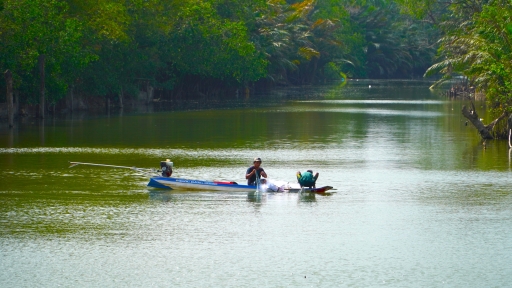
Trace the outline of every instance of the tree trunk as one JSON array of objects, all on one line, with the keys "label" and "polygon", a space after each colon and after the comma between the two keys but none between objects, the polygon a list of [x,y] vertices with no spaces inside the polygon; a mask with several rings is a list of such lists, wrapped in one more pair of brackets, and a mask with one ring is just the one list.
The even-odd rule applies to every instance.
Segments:
[{"label": "tree trunk", "polygon": [[148,104],[152,102],[153,100],[153,92],[154,90],[149,81],[147,81],[146,92],[147,92],[146,96],[147,96],[146,100],[146,104]]},{"label": "tree trunk", "polygon": [[20,114],[20,108],[19,95],[19,91],[15,90],[17,91],[12,92],[14,93],[15,104],[16,102],[15,106],[14,113],[15,116],[19,116]]},{"label": "tree trunk", "polygon": [[119,94],[119,107],[121,108],[125,107],[123,105],[123,98],[124,94],[122,86]]},{"label": "tree trunk", "polygon": [[[509,136],[508,140],[509,148],[512,148],[511,139],[512,133],[512,129],[509,129]],[[509,154],[510,156],[510,153]]]},{"label": "tree trunk", "polygon": [[319,61],[317,57],[314,57],[313,64],[313,68],[310,76],[309,83],[310,84],[314,84],[314,79],[315,77],[318,64],[318,60]]},{"label": "tree trunk", "polygon": [[245,89],[245,100],[249,100],[250,96],[250,90],[248,86],[246,86]]},{"label": "tree trunk", "polygon": [[473,102],[471,102],[471,110],[467,110],[469,109],[464,105],[462,109],[462,112],[463,116],[469,120],[479,132],[482,138],[485,139],[494,139],[494,138],[491,133],[494,127],[499,121],[507,116],[505,112],[499,117],[486,126],[482,123],[477,113]]},{"label": "tree trunk", "polygon": [[5,77],[7,89],[7,95],[6,93],[8,108],[8,123],[10,129],[14,126],[14,115],[13,94],[13,87],[12,73],[8,69],[5,73]]},{"label": "tree trunk", "polygon": [[73,112],[74,106],[74,85],[72,85],[74,84],[70,85],[69,90],[70,103],[70,107],[69,108],[70,112]]},{"label": "tree trunk", "polygon": [[507,120],[507,129],[509,133],[509,148],[512,148],[511,138],[512,134],[512,113]]},{"label": "tree trunk", "polygon": [[45,56],[46,55],[43,54],[39,55],[39,57],[38,61],[40,76],[40,92],[39,111],[39,116],[40,118],[44,118],[45,112]]}]

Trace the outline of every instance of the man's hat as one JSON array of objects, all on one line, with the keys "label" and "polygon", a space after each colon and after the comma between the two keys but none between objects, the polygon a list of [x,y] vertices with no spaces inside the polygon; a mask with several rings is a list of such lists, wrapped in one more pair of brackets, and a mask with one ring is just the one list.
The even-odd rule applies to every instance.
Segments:
[{"label": "man's hat", "polygon": [[253,162],[262,162],[261,158],[257,157],[255,158],[254,158]]}]

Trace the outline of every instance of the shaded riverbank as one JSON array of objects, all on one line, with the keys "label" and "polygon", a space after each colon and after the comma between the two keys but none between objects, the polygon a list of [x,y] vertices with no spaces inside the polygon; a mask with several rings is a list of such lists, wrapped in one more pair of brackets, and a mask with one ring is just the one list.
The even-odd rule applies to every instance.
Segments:
[{"label": "shaded riverbank", "polygon": [[[47,116],[51,117],[68,118],[75,114],[82,118],[86,115],[103,115],[129,113],[148,113],[170,111],[205,110],[216,109],[226,109],[260,107],[275,105],[294,100],[315,100],[322,99],[326,96],[318,90],[323,91],[329,87],[342,87],[346,84],[341,81],[331,81],[321,85],[289,86],[257,89],[248,96],[234,88],[229,97],[194,97],[187,99],[180,99],[173,97],[165,96],[163,91],[149,94],[141,90],[137,97],[126,97],[121,108],[117,99],[94,96],[83,96],[75,95],[72,101],[68,96],[54,105],[48,105]],[[387,80],[351,79],[347,81],[356,86],[365,86],[369,85],[380,86],[390,86],[416,83],[418,85],[423,85],[431,82],[422,80]],[[34,118],[38,116],[38,105],[18,104],[15,98],[14,103],[16,121],[27,118]],[[0,118],[7,118],[7,103],[0,103]]]}]

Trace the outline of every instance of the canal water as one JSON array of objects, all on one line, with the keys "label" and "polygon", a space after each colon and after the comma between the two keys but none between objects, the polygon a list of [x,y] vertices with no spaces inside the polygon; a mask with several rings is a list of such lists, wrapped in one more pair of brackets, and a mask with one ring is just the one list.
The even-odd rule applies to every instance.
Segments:
[{"label": "canal water", "polygon": [[[512,200],[511,156],[506,140],[481,142],[475,129],[466,124],[460,112],[463,102],[447,100],[428,89],[429,83],[405,81],[353,81],[344,87],[335,84],[278,91],[272,96],[258,96],[249,107],[217,110],[121,114],[47,119],[43,123],[26,118],[12,130],[0,123],[0,287],[395,287],[506,287],[512,283]],[[262,157],[264,169],[271,179],[294,182],[295,171],[311,169],[320,174],[317,186],[330,185],[336,189],[332,195],[305,195],[290,193],[267,193],[256,197],[243,192],[171,191],[146,188],[148,178],[131,170],[84,166],[68,167],[68,160],[157,169],[160,160],[173,159],[176,177],[244,182],[244,173],[254,157]],[[272,97],[295,101],[271,103]],[[482,107],[478,106],[481,117],[488,121]]]}]

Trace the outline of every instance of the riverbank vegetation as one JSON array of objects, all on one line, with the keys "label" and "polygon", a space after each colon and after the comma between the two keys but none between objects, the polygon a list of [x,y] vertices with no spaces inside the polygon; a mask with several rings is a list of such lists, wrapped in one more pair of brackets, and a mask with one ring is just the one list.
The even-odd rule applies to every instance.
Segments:
[{"label": "riverbank vegetation", "polygon": [[[489,108],[496,117],[512,111],[512,43],[512,4],[507,0],[467,0],[455,1],[425,0],[348,0],[340,1],[318,0],[166,0],[0,0],[0,71],[12,71],[13,92],[18,103],[32,105],[46,103],[47,111],[59,103],[73,109],[73,97],[88,96],[122,107],[125,101],[144,98],[145,102],[156,100],[171,102],[186,101],[205,101],[252,97],[255,90],[284,85],[299,85],[321,83],[327,80],[346,78],[414,78],[442,73],[442,81],[455,77],[468,77],[468,89],[486,93]],[[0,99],[5,99],[5,81],[0,81]],[[44,82],[40,81],[41,75],[45,76]]]},{"label": "riverbank vegetation", "polygon": [[[238,97],[250,97],[256,88],[289,85],[312,84],[343,77],[402,78],[420,77],[431,63],[436,50],[437,31],[432,24],[401,13],[399,5],[393,1],[352,0],[348,1],[307,0],[299,1],[263,0],[188,0],[184,1],[130,0],[0,0],[0,71],[10,70],[13,75],[13,91],[21,103],[38,104],[42,89],[46,92],[44,98],[49,107],[75,95],[97,95],[123,106],[123,99],[137,98],[142,91],[163,101],[223,99]],[[45,86],[41,88],[39,67],[46,71]],[[3,97],[6,85],[3,80],[0,85]]]},{"label": "riverbank vegetation", "polygon": [[[508,0],[481,0],[445,1],[429,0],[425,1],[413,0],[400,0],[403,8],[413,13],[421,19],[430,19],[441,31],[439,54],[435,64],[427,70],[426,75],[432,75],[439,72],[443,74],[443,78],[437,83],[450,79],[457,75],[467,77],[469,89],[477,91],[485,91],[487,106],[495,120],[488,125],[483,125],[478,117],[473,104],[471,110],[466,109],[463,113],[478,129],[483,138],[487,139],[508,136],[510,127],[504,124],[496,124],[512,111],[512,3]],[[495,125],[499,128],[494,130]]]}]

